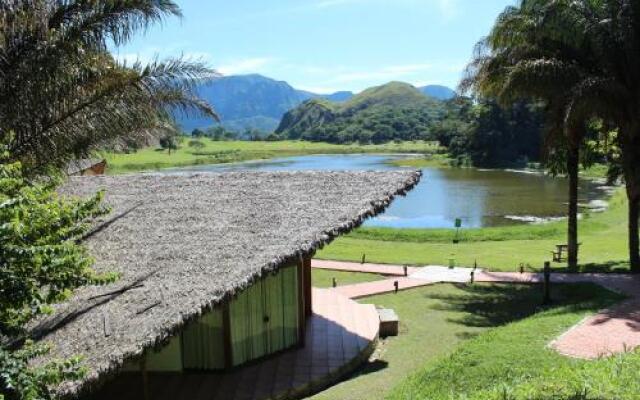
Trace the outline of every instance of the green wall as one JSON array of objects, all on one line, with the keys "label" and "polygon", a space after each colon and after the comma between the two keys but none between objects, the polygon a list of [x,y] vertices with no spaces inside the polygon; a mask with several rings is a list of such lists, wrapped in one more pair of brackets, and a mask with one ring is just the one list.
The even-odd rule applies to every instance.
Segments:
[{"label": "green wall", "polygon": [[[298,289],[298,267],[288,266],[280,269],[276,274],[267,276],[244,291],[229,303],[231,334],[233,353],[232,362],[235,367],[248,361],[268,355],[293,346],[298,343],[299,312]],[[225,358],[224,349],[223,314],[222,309],[218,308],[206,313],[195,321],[187,325],[180,334],[173,338],[161,350],[148,352],[146,363],[147,370],[153,372],[180,372],[184,370],[217,370],[224,369]],[[138,362],[126,362],[123,371],[138,371],[140,367]]]},{"label": "green wall", "polygon": [[298,342],[298,270],[294,265],[282,269],[276,274],[265,278],[240,294],[237,299],[230,303],[231,335],[233,354],[233,365],[237,366],[243,363],[290,347]]},{"label": "green wall", "polygon": [[179,335],[170,340],[168,344],[159,351],[150,352],[147,357],[147,371],[164,372],[178,372],[182,371],[181,348],[181,336]]},{"label": "green wall", "polygon": [[[146,356],[146,366],[148,371],[157,372],[180,372],[183,370],[182,365],[181,334],[172,338],[162,349],[149,351]],[[122,371],[129,372],[135,372],[140,371],[141,366],[139,361],[130,360],[125,362],[122,368]]]},{"label": "green wall", "polygon": [[183,369],[198,370],[212,370],[223,369],[225,366],[223,322],[222,310],[216,309],[205,314],[195,322],[189,325],[182,333]]}]

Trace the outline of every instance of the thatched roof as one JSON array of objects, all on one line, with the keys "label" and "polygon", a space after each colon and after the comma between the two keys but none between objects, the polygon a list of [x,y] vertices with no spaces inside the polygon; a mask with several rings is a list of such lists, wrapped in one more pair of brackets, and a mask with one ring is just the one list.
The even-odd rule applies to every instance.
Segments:
[{"label": "thatched roof", "polygon": [[396,195],[403,194],[416,184],[421,176],[415,172],[398,171],[394,172],[277,172],[245,172],[186,176],[136,175],[112,177],[73,177],[61,192],[86,197],[101,189],[106,189],[106,201],[114,210],[86,242],[95,258],[97,271],[114,271],[122,274],[118,282],[109,286],[83,288],[69,301],[59,306],[54,316],[41,323],[37,329],[41,338],[53,345],[52,358],[64,358],[81,354],[90,372],[84,381],[66,384],[62,391],[74,394],[122,365],[125,359],[143,354],[144,349],[160,344],[187,322],[224,299],[240,291],[265,274],[304,255],[309,255],[341,233],[347,232],[384,209]]}]

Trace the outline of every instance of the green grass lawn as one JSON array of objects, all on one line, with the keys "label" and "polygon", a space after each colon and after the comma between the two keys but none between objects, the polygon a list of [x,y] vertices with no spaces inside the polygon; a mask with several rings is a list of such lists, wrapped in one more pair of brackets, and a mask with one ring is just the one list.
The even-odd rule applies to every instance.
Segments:
[{"label": "green grass lawn", "polygon": [[274,142],[252,141],[213,141],[207,138],[199,139],[205,146],[199,149],[188,146],[188,137],[180,144],[180,148],[170,154],[165,150],[151,147],[127,154],[121,153],[105,153],[104,157],[108,160],[108,173],[114,174],[183,166],[226,163],[250,160],[271,159],[269,158],[314,154],[388,153],[418,153],[429,154],[442,150],[439,146],[433,142],[420,141],[394,142],[378,145],[363,145],[355,144],[345,145],[300,141],[278,141]]},{"label": "green grass lawn", "polygon": [[[394,309],[401,319],[400,336],[382,340],[375,354],[375,360],[368,363],[356,374],[343,382],[311,398],[316,400],[333,399],[358,400],[383,399],[392,393],[406,399],[432,399],[424,392],[415,397],[409,396],[403,397],[403,393],[419,393],[408,389],[394,389],[408,377],[439,360],[448,360],[447,356],[470,339],[492,328],[529,317],[539,311],[542,293],[538,285],[464,285],[440,284],[431,286],[361,299],[361,303],[367,303]],[[554,286],[553,297],[562,305],[581,303],[579,307],[574,309],[570,307],[559,308],[554,314],[563,316],[563,321],[554,332],[561,332],[564,326],[577,322],[581,317],[618,298],[609,292],[590,285],[571,286],[567,285]],[[530,325],[531,335],[535,336],[536,326]],[[440,380],[440,384],[447,388],[447,383]],[[413,380],[402,385],[409,387]],[[482,355],[490,359],[491,355]]]},{"label": "green grass lawn", "polygon": [[[557,302],[553,307],[528,318],[492,330],[462,344],[452,353],[427,362],[423,367],[396,387],[388,398],[393,399],[465,400],[518,400],[522,399],[549,400],[630,400],[639,398],[640,382],[638,372],[640,368],[640,351],[592,361],[578,360],[562,356],[547,347],[548,343],[589,314],[608,305],[617,300],[617,296],[599,287],[590,285],[559,287],[554,295]],[[460,299],[444,300],[457,308],[466,306]],[[473,313],[475,317],[483,319],[486,314],[482,311]]]},{"label": "green grass lawn", "polygon": [[420,169],[430,167],[428,168],[450,167],[450,160],[447,154],[426,154],[421,157],[398,159],[389,161],[390,166],[391,165],[403,167],[410,167]]},{"label": "green grass lawn", "polygon": [[[515,271],[521,263],[528,264],[535,268],[542,268],[544,261],[549,261],[556,244],[566,243],[566,222],[562,221],[541,225],[522,225],[510,227],[486,228],[464,230],[460,244],[452,244],[453,230],[361,228],[350,234],[339,238],[316,255],[317,258],[355,261],[359,261],[365,253],[366,259],[372,262],[396,264],[427,264],[448,265],[450,257],[455,259],[457,265],[470,266],[477,260],[479,266],[494,270]],[[628,259],[626,234],[626,200],[623,190],[619,190],[610,200],[610,207],[606,212],[589,214],[579,222],[581,248],[579,261],[584,270],[605,270],[628,269]],[[562,264],[554,264],[554,267],[562,268]]]},{"label": "green grass lawn", "polygon": [[384,279],[386,278],[382,275],[365,273],[356,273],[348,272],[317,269],[313,269],[312,280],[312,286],[320,288],[328,288],[333,286],[333,278],[336,278],[337,285],[340,286],[365,282],[369,282]]}]

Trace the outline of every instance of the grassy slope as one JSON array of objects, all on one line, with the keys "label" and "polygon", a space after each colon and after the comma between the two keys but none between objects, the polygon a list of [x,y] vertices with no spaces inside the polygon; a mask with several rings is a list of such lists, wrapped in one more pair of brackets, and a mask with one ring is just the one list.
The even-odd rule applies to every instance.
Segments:
[{"label": "grassy slope", "polygon": [[[394,309],[401,318],[400,336],[383,340],[376,353],[377,360],[368,364],[354,376],[346,381],[311,398],[316,400],[343,399],[349,400],[382,399],[389,395],[392,389],[427,363],[442,359],[465,341],[494,327],[525,318],[536,312],[540,301],[541,292],[539,286],[519,285],[459,285],[443,284],[401,292],[371,297],[359,301]],[[572,298],[575,302],[594,292],[581,285],[578,289],[568,286],[554,287],[554,298],[559,299]],[[576,321],[585,313],[591,311],[610,299],[610,293],[598,289],[597,294],[607,297],[595,305],[591,302],[582,310],[568,316],[565,322]],[[409,396],[404,398],[431,398]]]},{"label": "grassy slope", "polygon": [[359,110],[368,105],[379,105],[402,106],[420,104],[435,106],[440,104],[432,98],[427,97],[414,87],[406,83],[400,82],[392,82],[379,86],[369,88],[353,97],[336,108],[346,113]]},{"label": "grassy slope", "polygon": [[592,361],[576,360],[562,356],[546,347],[548,343],[587,315],[617,300],[615,295],[596,286],[564,286],[563,292],[555,295],[558,302],[555,307],[519,322],[497,328],[463,344],[451,354],[438,360],[428,362],[422,370],[407,379],[392,392],[391,399],[468,400],[514,400],[518,399],[555,400],[593,400],[616,399],[625,400],[638,399],[640,388],[638,373],[640,366],[640,352]]},{"label": "grassy slope", "polygon": [[197,150],[188,146],[188,139],[181,144],[180,149],[171,153],[150,147],[131,154],[113,153],[105,154],[109,167],[108,173],[113,174],[182,166],[225,163],[239,161],[265,159],[290,156],[312,154],[387,153],[435,153],[439,148],[431,142],[418,141],[414,142],[390,143],[379,145],[338,145],[323,143],[296,141],[261,142],[241,141],[212,141],[208,139],[200,139],[206,146]]},{"label": "grassy slope", "polygon": [[[564,222],[538,226],[527,225],[503,228],[486,228],[466,230],[463,234],[463,241],[456,245],[450,243],[453,236],[452,231],[442,230],[418,230],[368,229],[362,228],[351,234],[340,238],[317,254],[317,258],[359,261],[365,252],[368,261],[385,263],[432,264],[447,265],[449,258],[454,258],[458,265],[472,265],[476,259],[480,266],[496,270],[515,271],[520,263],[530,264],[533,268],[540,268],[544,262],[551,259],[551,252],[557,244],[566,242]],[[580,261],[585,269],[604,269],[627,268],[626,219],[626,203],[624,194],[620,189],[610,201],[610,208],[605,212],[590,215],[579,223],[581,248]]]}]

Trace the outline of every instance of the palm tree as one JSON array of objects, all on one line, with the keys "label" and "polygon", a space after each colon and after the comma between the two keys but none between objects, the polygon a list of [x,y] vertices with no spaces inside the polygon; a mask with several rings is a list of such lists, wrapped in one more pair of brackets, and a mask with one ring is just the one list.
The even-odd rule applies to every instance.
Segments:
[{"label": "palm tree", "polygon": [[523,0],[518,8],[508,9],[498,21],[490,42],[493,55],[499,62],[482,59],[477,63],[485,76],[498,76],[503,78],[487,79],[481,87],[499,91],[513,86],[530,89],[528,95],[552,94],[562,99],[565,131],[571,133],[572,127],[580,127],[588,117],[596,116],[618,128],[617,143],[621,151],[623,172],[629,206],[628,217],[628,239],[631,271],[640,272],[640,241],[638,233],[638,220],[640,216],[640,128],[640,2],[633,0]]},{"label": "palm tree", "polygon": [[180,16],[180,9],[171,0],[4,0],[0,5],[0,141],[8,147],[11,159],[21,161],[28,172],[39,173],[51,167],[63,167],[70,159],[86,157],[98,149],[123,143],[144,142],[173,127],[172,118],[175,112],[196,113],[218,118],[211,106],[196,97],[193,89],[201,81],[216,75],[201,63],[175,59],[156,61],[143,65],[138,62],[131,65],[115,60],[108,50],[109,42],[118,46],[128,41],[134,33],[170,16]]},{"label": "palm tree", "polygon": [[632,0],[556,0],[549,3],[548,14],[560,16],[572,29],[571,35],[581,38],[582,49],[589,52],[591,63],[582,65],[590,74],[578,84],[571,95],[571,109],[568,116],[576,114],[593,113],[618,127],[617,141],[622,155],[622,167],[628,201],[628,240],[631,271],[640,272],[640,262],[638,222],[640,213],[640,2]]},{"label": "palm tree", "polygon": [[507,7],[497,20],[489,36],[478,43],[473,60],[467,68],[467,77],[461,82],[461,91],[472,90],[485,96],[496,97],[505,105],[521,99],[539,99],[546,103],[547,128],[545,134],[545,142],[550,150],[563,149],[569,183],[568,230],[568,265],[570,269],[577,269],[578,255],[578,235],[577,222],[579,151],[584,136],[587,114],[568,114],[571,102],[570,94],[587,73],[575,65],[573,60],[585,57],[574,44],[569,45],[558,39],[563,28],[562,21],[545,18],[548,0],[523,0],[518,7]]}]

